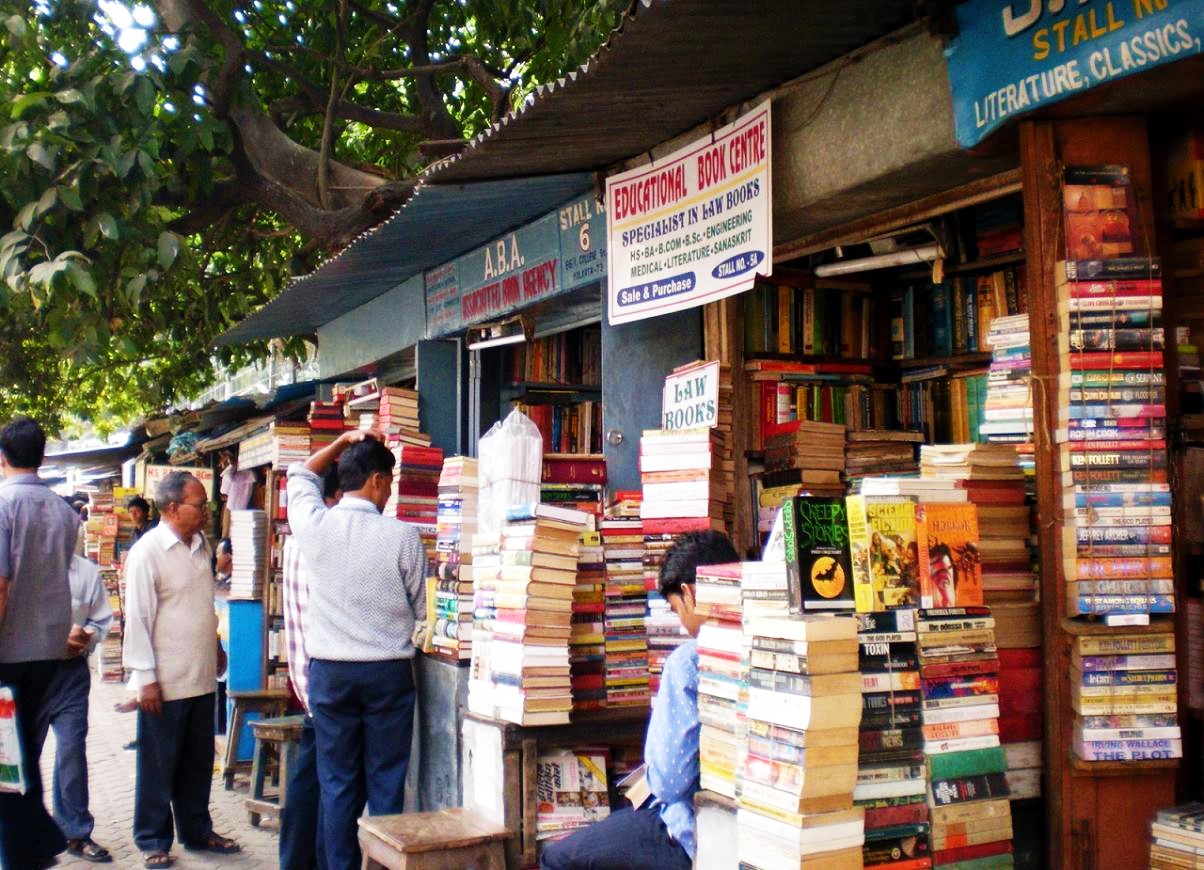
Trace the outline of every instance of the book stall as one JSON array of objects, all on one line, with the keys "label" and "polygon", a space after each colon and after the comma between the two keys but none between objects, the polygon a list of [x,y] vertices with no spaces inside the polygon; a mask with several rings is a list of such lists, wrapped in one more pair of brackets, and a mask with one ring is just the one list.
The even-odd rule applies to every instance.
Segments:
[{"label": "book stall", "polygon": [[114,617],[108,632],[97,647],[96,673],[103,682],[122,682],[125,676],[122,658],[122,639],[124,620],[124,585],[122,569],[124,558],[131,544],[132,523],[125,507],[126,500],[138,492],[131,488],[113,486],[111,481],[102,481],[89,498],[89,514],[85,524],[85,557],[96,564],[109,599],[109,603]]}]

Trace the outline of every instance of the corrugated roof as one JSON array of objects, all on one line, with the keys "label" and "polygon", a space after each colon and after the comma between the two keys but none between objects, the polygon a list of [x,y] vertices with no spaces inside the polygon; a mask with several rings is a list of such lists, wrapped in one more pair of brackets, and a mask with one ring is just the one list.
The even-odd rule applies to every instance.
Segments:
[{"label": "corrugated roof", "polygon": [[587,172],[466,184],[421,185],[402,209],[309,275],[297,279],[275,299],[218,338],[218,345],[225,346],[261,339],[306,334],[390,290],[416,274],[442,264],[548,212],[591,188],[592,178]]},{"label": "corrugated roof", "polygon": [[461,154],[427,170],[426,181],[440,183],[603,169],[648,150],[712,118],[722,110],[800,76],[915,21],[912,0],[637,0],[608,40],[586,64],[557,81],[539,87],[531,98],[473,141]]}]

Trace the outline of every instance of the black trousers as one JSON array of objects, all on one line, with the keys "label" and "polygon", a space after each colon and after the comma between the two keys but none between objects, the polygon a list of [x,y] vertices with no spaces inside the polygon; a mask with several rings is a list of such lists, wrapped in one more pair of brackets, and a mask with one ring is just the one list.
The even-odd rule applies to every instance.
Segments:
[{"label": "black trousers", "polygon": [[186,847],[203,847],[213,832],[209,803],[214,761],[214,693],[163,702],[161,715],[151,715],[139,710],[138,718],[135,807],[133,829],[135,845],[143,852],[169,851],[173,841],[173,818],[180,842]]},{"label": "black trousers", "polygon": [[40,763],[42,741],[38,735],[42,709],[47,701],[46,693],[61,664],[58,660],[0,664],[0,683],[12,689],[16,706],[17,722],[27,789],[24,795],[0,793],[0,868],[24,868],[40,865],[66,849],[66,840],[44,805]]}]

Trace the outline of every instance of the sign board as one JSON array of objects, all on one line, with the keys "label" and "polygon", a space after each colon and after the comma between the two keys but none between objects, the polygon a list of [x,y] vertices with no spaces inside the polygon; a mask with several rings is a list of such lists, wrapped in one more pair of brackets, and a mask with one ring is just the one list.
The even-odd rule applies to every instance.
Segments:
[{"label": "sign board", "polygon": [[716,427],[718,421],[718,395],[720,371],[720,361],[700,363],[673,373],[665,379],[662,404],[662,429],[673,430]]},{"label": "sign board", "polygon": [[145,476],[142,491],[146,497],[153,500],[158,486],[170,473],[177,471],[187,472],[195,476],[204,487],[210,499],[214,498],[215,486],[215,473],[209,468],[162,465],[146,465],[145,470]]},{"label": "sign board", "polygon": [[1016,117],[1112,81],[1201,53],[1201,37],[1204,33],[1204,0],[970,0],[955,7],[959,31],[946,52],[953,97],[956,134],[962,147],[971,147]]},{"label": "sign board", "polygon": [[751,289],[757,274],[768,275],[772,269],[770,101],[766,101],[732,123],[650,164],[606,179],[608,254],[608,316],[610,324],[620,324],[694,307]]},{"label": "sign board", "polygon": [[586,195],[524,226],[425,274],[427,337],[434,338],[517,311],[533,303],[603,280],[606,268],[606,244],[604,211],[593,195]]}]

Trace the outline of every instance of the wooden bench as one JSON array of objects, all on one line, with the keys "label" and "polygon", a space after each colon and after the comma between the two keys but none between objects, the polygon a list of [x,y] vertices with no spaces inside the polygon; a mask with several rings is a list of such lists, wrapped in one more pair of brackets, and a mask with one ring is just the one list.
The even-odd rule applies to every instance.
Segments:
[{"label": "wooden bench", "polygon": [[232,691],[228,693],[228,699],[232,704],[232,711],[227,727],[225,750],[223,757],[222,774],[226,790],[231,790],[234,785],[235,774],[238,768],[247,764],[238,760],[239,746],[243,729],[247,722],[247,714],[258,714],[264,718],[279,717],[285,713],[292,694],[286,689],[268,689],[264,690]]},{"label": "wooden bench", "polygon": [[385,868],[389,870],[507,870],[504,842],[512,836],[511,832],[464,809],[458,808],[433,812],[364,817],[359,819],[359,841],[363,857],[362,869]]},{"label": "wooden bench", "polygon": [[[262,817],[279,818],[286,804],[290,771],[295,761],[299,746],[304,718],[301,714],[285,717],[264,719],[252,722],[251,727],[256,740],[251,771],[250,796],[244,800],[252,826],[258,827]],[[276,787],[274,800],[268,796],[266,787],[270,766],[274,766]]]}]

